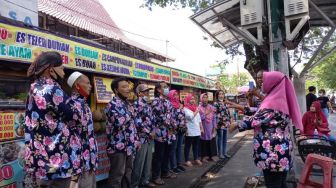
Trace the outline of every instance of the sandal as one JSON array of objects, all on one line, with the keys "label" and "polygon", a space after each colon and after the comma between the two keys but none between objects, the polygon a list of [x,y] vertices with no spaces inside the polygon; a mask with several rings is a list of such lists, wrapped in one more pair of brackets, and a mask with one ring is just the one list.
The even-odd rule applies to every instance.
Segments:
[{"label": "sandal", "polygon": [[168,173],[167,175],[163,175],[162,178],[169,179],[174,179],[178,177],[173,173]]},{"label": "sandal", "polygon": [[185,164],[185,166],[190,167],[192,167],[193,166],[191,162],[189,161],[188,160]]},{"label": "sandal", "polygon": [[200,166],[202,165],[202,162],[200,160],[196,160],[195,163]]},{"label": "sandal", "polygon": [[153,180],[153,184],[154,183],[157,185],[163,185],[166,183],[160,178],[156,178],[158,179]]}]

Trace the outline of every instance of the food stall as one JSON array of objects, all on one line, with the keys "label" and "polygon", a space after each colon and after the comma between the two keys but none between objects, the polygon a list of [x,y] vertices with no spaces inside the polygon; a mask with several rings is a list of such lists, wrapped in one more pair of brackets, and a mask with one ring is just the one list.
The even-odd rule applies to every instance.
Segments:
[{"label": "food stall", "polygon": [[[171,79],[172,89],[175,89],[179,91],[180,96],[180,100],[183,101],[183,100],[188,93],[191,93],[195,95],[195,96],[199,96],[203,93],[207,93],[209,98],[209,101],[212,102],[214,101],[214,92],[216,89],[214,88],[215,82],[216,81],[201,76],[184,71],[176,69],[172,69],[171,72]],[[196,100],[199,101],[198,97]]]},{"label": "food stall", "polygon": [[[19,188],[23,187],[23,183],[29,184],[29,179],[24,180],[23,161],[24,112],[25,108],[25,102],[29,88],[30,82],[26,76],[26,73],[29,66],[42,51],[57,51],[62,55],[66,76],[70,75],[75,70],[80,71],[89,77],[94,87],[93,94],[88,101],[93,112],[94,128],[98,144],[99,158],[99,165],[96,173],[97,181],[108,178],[109,166],[109,162],[106,152],[106,141],[104,109],[112,97],[113,93],[110,86],[113,79],[122,76],[128,77],[133,88],[140,83],[145,83],[154,88],[155,83],[162,80],[172,85],[172,88],[177,87],[199,93],[202,91],[212,91],[211,85],[213,81],[190,73],[185,73],[177,76],[175,72],[180,74],[182,71],[177,70],[157,64],[147,62],[109,51],[102,47],[89,42],[71,38],[66,36],[61,36],[11,23],[0,22],[0,114],[0,187],[15,187]],[[188,82],[179,80],[179,77],[185,77],[185,74],[191,75]],[[150,94],[152,99],[154,96],[153,89]],[[197,80],[193,83],[189,80]],[[172,81],[171,77],[177,78]]]}]

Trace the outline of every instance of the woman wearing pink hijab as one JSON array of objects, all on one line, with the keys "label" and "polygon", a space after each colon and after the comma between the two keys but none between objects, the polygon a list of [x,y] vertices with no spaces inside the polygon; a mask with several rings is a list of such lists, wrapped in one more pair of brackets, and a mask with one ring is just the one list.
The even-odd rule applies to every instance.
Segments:
[{"label": "woman wearing pink hijab", "polygon": [[203,132],[202,122],[201,119],[200,115],[199,110],[197,107],[195,97],[191,94],[189,94],[185,97],[184,102],[184,109],[186,121],[187,130],[185,139],[185,143],[184,154],[186,163],[185,164],[186,166],[191,167],[192,165],[191,161],[189,159],[189,153],[192,145],[194,161],[197,165],[202,165],[202,163],[199,159],[199,151],[200,137]]},{"label": "woman wearing pink hijab", "polygon": [[179,96],[178,92],[175,90],[171,90],[168,94],[168,98],[170,101],[173,107],[173,119],[175,120],[175,124],[174,129],[168,130],[170,131],[173,138],[171,139],[171,143],[168,147],[170,152],[169,153],[169,160],[170,170],[171,170],[175,173],[179,173],[185,170],[181,165],[182,165],[182,142],[183,136],[186,130],[185,117],[185,115],[182,104],[180,103]]},{"label": "woman wearing pink hijab", "polygon": [[253,145],[254,143],[254,161],[257,167],[261,168],[263,171],[265,182],[267,188],[286,188],[286,179],[287,173],[290,169],[292,164],[292,159],[291,152],[293,148],[293,144],[290,137],[290,129],[291,121],[302,133],[303,129],[301,118],[301,114],[292,82],[283,74],[274,70],[273,72],[264,72],[262,88],[263,92],[267,94],[265,98],[262,102],[258,111],[250,118],[242,122],[238,127],[240,131],[251,129],[255,130]]}]

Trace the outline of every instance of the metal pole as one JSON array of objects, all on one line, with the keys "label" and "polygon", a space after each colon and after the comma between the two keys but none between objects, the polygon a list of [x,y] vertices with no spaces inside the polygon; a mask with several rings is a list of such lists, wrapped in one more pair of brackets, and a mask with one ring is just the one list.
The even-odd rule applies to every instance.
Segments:
[{"label": "metal pole", "polygon": [[270,46],[269,55],[269,69],[270,71],[274,71],[275,70],[273,58],[273,42],[272,37],[273,39],[272,35],[271,14],[271,7],[270,9],[271,0],[267,0],[268,19],[269,33],[269,48]]},{"label": "metal pole", "polygon": [[283,38],[285,30],[284,26],[280,23],[282,18],[280,13],[284,11],[283,2],[284,1],[272,0],[268,0],[268,9],[269,31],[269,42],[270,49],[269,62],[269,69],[272,70],[279,71],[283,73],[288,76],[289,75],[288,56],[288,51],[286,47],[282,45]]}]

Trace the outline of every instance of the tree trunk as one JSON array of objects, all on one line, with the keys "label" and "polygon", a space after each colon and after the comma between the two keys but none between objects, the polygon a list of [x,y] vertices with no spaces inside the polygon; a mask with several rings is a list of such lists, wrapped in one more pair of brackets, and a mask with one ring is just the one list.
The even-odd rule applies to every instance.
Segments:
[{"label": "tree trunk", "polygon": [[244,67],[251,75],[256,82],[257,73],[261,70],[268,70],[268,65],[267,54],[266,50],[261,47],[252,45],[245,42],[243,44],[243,48],[244,48],[246,60],[244,66]]}]

